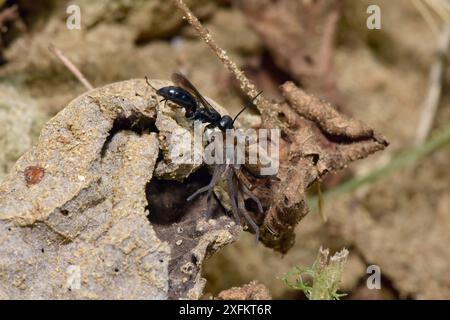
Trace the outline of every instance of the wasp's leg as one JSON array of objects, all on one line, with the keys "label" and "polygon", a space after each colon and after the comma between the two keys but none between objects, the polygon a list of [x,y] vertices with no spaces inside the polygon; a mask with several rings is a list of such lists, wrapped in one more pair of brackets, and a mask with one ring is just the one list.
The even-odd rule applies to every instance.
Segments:
[{"label": "wasp's leg", "polygon": [[253,220],[248,212],[245,207],[244,199],[241,197],[239,197],[238,200],[238,206],[239,210],[243,215],[248,223],[254,231],[256,236],[256,243],[258,243],[259,239],[259,228],[258,226]]},{"label": "wasp's leg", "polygon": [[185,117],[191,120],[192,118],[193,120],[194,114],[190,108],[188,110],[185,106],[184,110],[185,108]]},{"label": "wasp's leg", "polygon": [[212,178],[209,184],[199,189],[187,198],[187,201],[190,201],[200,194],[209,191],[208,195],[209,194],[211,194],[215,185],[216,185],[219,180],[224,172],[226,168],[224,165],[217,165],[214,170]]},{"label": "wasp's leg", "polygon": [[167,100],[168,99],[164,98],[162,99],[159,101],[158,102],[159,105],[161,103],[164,102],[164,107],[166,107]]}]

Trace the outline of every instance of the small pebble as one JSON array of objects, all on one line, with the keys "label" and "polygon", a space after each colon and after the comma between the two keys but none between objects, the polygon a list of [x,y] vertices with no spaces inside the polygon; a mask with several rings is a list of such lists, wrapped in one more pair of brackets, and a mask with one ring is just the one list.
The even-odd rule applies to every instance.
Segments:
[{"label": "small pebble", "polygon": [[25,179],[27,186],[37,184],[41,181],[45,174],[45,172],[43,168],[38,166],[29,166],[24,170]]}]

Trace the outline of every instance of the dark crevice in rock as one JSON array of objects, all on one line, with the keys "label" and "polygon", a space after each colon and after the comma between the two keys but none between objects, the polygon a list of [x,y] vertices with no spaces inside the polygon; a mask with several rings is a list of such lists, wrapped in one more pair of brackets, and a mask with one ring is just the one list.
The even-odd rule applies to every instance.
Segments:
[{"label": "dark crevice in rock", "polygon": [[343,135],[331,134],[320,128],[321,131],[324,136],[329,141],[336,144],[341,145],[348,145],[366,141],[375,140],[373,136],[373,135],[362,136],[358,137],[351,137]]},{"label": "dark crevice in rock", "polygon": [[211,176],[205,166],[198,170],[182,182],[173,180],[162,180],[155,178],[150,181],[146,187],[146,192],[148,204],[147,208],[150,213],[148,217],[149,221],[153,224],[170,224],[176,222],[180,222],[183,218],[183,214],[189,211],[190,207],[194,206],[199,199],[195,199],[191,202],[187,202],[186,199],[199,188],[209,183]]},{"label": "dark crevice in rock", "polygon": [[146,132],[154,132],[158,133],[158,130],[155,124],[155,119],[144,115],[140,113],[134,113],[127,117],[119,117],[115,119],[112,127],[109,132],[101,151],[101,157],[103,158],[105,155],[109,145],[114,136],[121,131],[132,131],[140,135]]},{"label": "dark crevice in rock", "polygon": [[230,223],[232,219],[219,219],[225,215],[225,211],[214,195],[212,199],[213,214],[211,218],[216,222],[212,224],[205,223],[204,227],[198,227],[198,223],[202,218],[205,222],[207,205],[206,196],[204,193],[190,202],[185,199],[198,189],[209,183],[211,176],[206,167],[202,167],[182,182],[176,181],[161,180],[154,178],[147,184],[146,189],[149,213],[148,218],[153,226],[158,238],[169,243],[171,250],[171,259],[169,263],[169,299],[177,299],[186,297],[186,293],[194,286],[195,279],[200,271],[199,258],[194,255],[192,251],[199,243],[202,236],[215,230],[223,230],[225,225]]}]

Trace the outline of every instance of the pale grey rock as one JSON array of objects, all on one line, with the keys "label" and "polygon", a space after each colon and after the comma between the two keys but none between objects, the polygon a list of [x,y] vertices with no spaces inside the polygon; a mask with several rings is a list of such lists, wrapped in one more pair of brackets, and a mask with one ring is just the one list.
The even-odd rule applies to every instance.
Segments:
[{"label": "pale grey rock", "polygon": [[[36,145],[22,156],[13,167],[9,176],[0,186],[0,299],[173,299],[184,298],[197,299],[201,296],[205,281],[200,274],[204,259],[222,246],[236,240],[240,227],[230,227],[231,220],[216,202],[214,218],[206,222],[204,215],[206,198],[202,197],[190,204],[185,201],[186,194],[204,183],[208,179],[207,171],[191,174],[183,181],[167,181],[152,176],[158,161],[169,161],[160,157],[160,135],[164,130],[164,122],[157,123],[158,107],[154,91],[141,79],[116,83],[87,92],[74,100],[46,124]],[[24,171],[31,166],[44,168],[44,176],[30,184],[25,180]],[[152,81],[154,87],[167,82]],[[172,209],[176,209],[176,217],[171,217]],[[200,232],[197,227],[200,222],[203,226]],[[178,124],[175,120],[171,125],[175,128]],[[175,113],[182,111],[173,106]]]}]

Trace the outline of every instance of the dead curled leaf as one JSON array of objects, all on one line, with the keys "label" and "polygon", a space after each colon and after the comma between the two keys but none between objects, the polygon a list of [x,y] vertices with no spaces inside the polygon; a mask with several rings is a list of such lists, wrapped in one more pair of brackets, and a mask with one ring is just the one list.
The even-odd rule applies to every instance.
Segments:
[{"label": "dead curled leaf", "polygon": [[295,238],[294,229],[298,222],[309,212],[306,203],[306,190],[318,179],[328,172],[339,170],[355,160],[363,158],[377,151],[384,149],[388,144],[384,138],[361,121],[349,118],[338,112],[328,103],[306,93],[291,82],[287,82],[281,86],[281,91],[286,101],[272,107],[278,108],[288,128],[281,144],[280,159],[279,181],[270,181],[269,192],[263,189],[268,186],[257,185],[256,192],[269,207],[263,223],[261,240],[265,245],[285,254],[293,244]]}]

